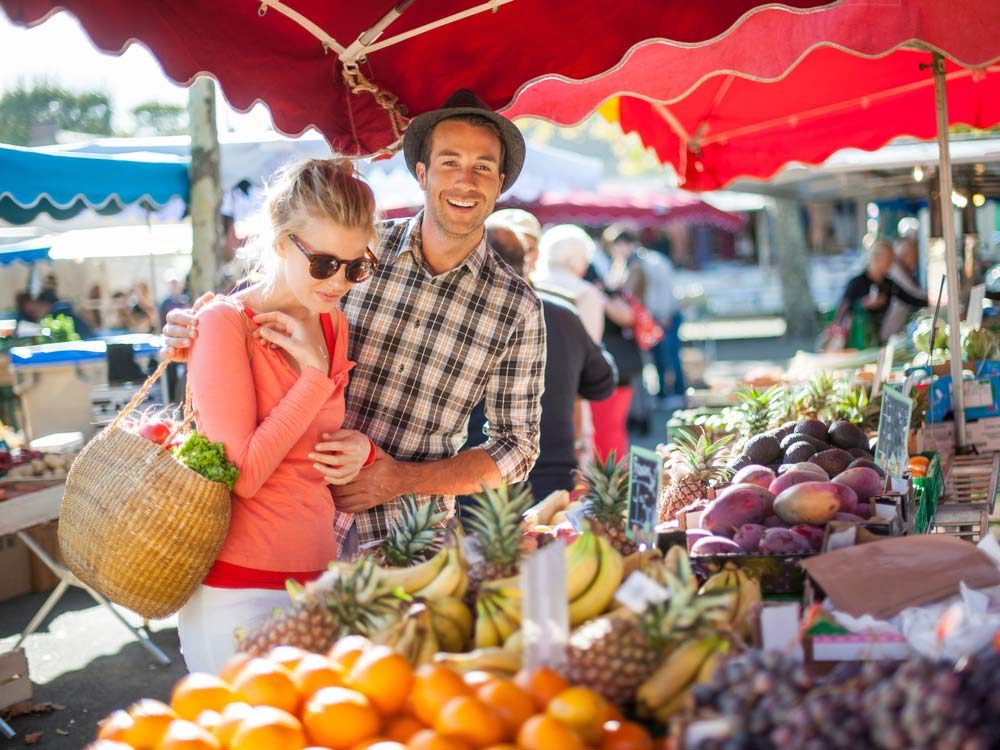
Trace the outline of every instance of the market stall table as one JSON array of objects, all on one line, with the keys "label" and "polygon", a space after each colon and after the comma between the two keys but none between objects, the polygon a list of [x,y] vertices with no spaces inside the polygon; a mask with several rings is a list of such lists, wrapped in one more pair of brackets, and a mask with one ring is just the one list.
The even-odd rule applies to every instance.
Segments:
[{"label": "market stall table", "polygon": [[166,665],[170,663],[169,657],[155,645],[145,632],[129,623],[121,613],[102,595],[82,582],[70,571],[54,559],[27,531],[34,526],[58,519],[65,486],[63,483],[0,502],[0,537],[14,533],[43,564],[49,568],[59,579],[59,583],[25,628],[14,645],[15,649],[38,628],[70,586],[77,586],[86,590],[95,601],[107,607],[159,663]]}]

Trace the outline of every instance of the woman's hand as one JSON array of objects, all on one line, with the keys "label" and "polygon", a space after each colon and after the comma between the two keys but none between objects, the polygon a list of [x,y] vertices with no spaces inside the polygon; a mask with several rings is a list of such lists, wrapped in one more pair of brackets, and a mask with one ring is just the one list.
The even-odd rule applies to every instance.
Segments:
[{"label": "woman's hand", "polygon": [[325,374],[329,371],[319,346],[309,338],[304,322],[282,312],[274,311],[256,315],[252,320],[260,326],[253,334],[267,343],[285,350],[299,366],[300,370],[306,367],[312,367]]},{"label": "woman's hand", "polygon": [[332,485],[344,485],[351,481],[359,474],[371,451],[371,443],[365,435],[355,430],[342,429],[330,434],[322,434],[323,442],[316,444],[314,453],[309,454],[309,458],[315,462],[314,466],[323,476],[326,483]]},{"label": "woman's hand", "polygon": [[215,295],[210,292],[203,295],[196,300],[192,308],[171,310],[166,317],[166,322],[162,332],[164,337],[162,354],[174,361],[182,362],[187,360],[190,348],[197,335],[197,312],[205,305],[213,299]]}]

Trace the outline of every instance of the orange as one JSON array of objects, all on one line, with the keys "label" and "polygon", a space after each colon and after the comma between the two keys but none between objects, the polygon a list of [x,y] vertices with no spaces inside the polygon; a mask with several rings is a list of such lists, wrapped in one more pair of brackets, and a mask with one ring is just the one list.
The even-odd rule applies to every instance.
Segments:
[{"label": "orange", "polygon": [[519,731],[517,741],[518,747],[524,750],[551,750],[555,748],[562,750],[583,750],[584,746],[580,737],[570,728],[558,721],[546,715],[539,714],[530,718],[524,723]]},{"label": "orange", "polygon": [[477,698],[492,710],[502,721],[506,730],[505,737],[509,739],[515,738],[518,730],[523,723],[535,713],[534,703],[530,695],[512,682],[506,679],[497,678],[480,686],[476,693]]},{"label": "orange", "polygon": [[402,743],[408,742],[413,735],[426,727],[414,718],[405,715],[401,715],[392,719],[387,723],[384,733],[387,738]]},{"label": "orange", "polygon": [[345,671],[341,664],[321,654],[307,654],[299,662],[292,673],[293,682],[303,699],[307,699],[318,690],[324,687],[339,687],[344,685]]},{"label": "orange", "polygon": [[930,466],[930,459],[924,456],[916,455],[909,458],[908,462],[911,466],[914,465],[918,465],[922,466],[926,468]]},{"label": "orange", "polygon": [[220,750],[221,746],[217,739],[208,731],[192,722],[181,719],[176,719],[170,723],[158,746],[158,750]]},{"label": "orange", "polygon": [[233,685],[237,698],[253,706],[270,706],[281,709],[294,715],[298,710],[300,699],[291,675],[287,669],[262,658],[253,658],[244,666],[235,679]]},{"label": "orange", "polygon": [[632,722],[620,721],[609,721],[604,724],[602,738],[599,746],[600,750],[654,750],[654,743],[648,732],[640,725]]},{"label": "orange", "polygon": [[132,746],[122,742],[100,739],[86,746],[85,750],[133,750]]},{"label": "orange", "polygon": [[359,635],[350,635],[340,639],[332,646],[327,655],[334,660],[338,662],[344,667],[345,671],[349,671],[359,656],[372,646],[372,642],[366,637]]},{"label": "orange", "polygon": [[218,730],[222,722],[222,715],[217,711],[208,709],[200,713],[196,718],[195,723],[208,731],[218,739]]},{"label": "orange", "polygon": [[409,707],[414,716],[427,726],[433,726],[437,716],[444,704],[454,697],[472,694],[472,690],[465,683],[459,674],[443,666],[435,664],[424,664],[416,670],[410,697]]},{"label": "orange", "polygon": [[515,744],[505,743],[494,745],[492,745],[482,750],[519,750]]},{"label": "orange", "polygon": [[227,704],[236,700],[234,692],[230,685],[215,675],[195,672],[184,676],[175,684],[171,697],[171,706],[179,717],[193,722],[203,710],[221,711]]},{"label": "orange", "polygon": [[464,673],[463,678],[466,684],[470,686],[473,690],[477,690],[481,686],[494,680],[498,679],[495,675],[483,670],[474,670]]},{"label": "orange", "polygon": [[472,750],[471,746],[467,743],[460,739],[452,737],[447,737],[428,729],[423,729],[411,738],[407,746],[411,750]]},{"label": "orange", "polygon": [[151,699],[142,699],[129,707],[127,711],[133,721],[133,725],[126,733],[124,737],[114,738],[132,745],[137,750],[153,750],[158,746],[168,727],[177,717],[174,711],[168,706],[160,701]]},{"label": "orange", "polygon": [[280,645],[272,648],[266,655],[267,659],[286,668],[291,673],[304,656],[311,653],[303,649],[295,646],[285,645]]},{"label": "orange", "polygon": [[515,684],[531,695],[537,710],[544,711],[546,706],[551,699],[564,690],[569,687],[569,683],[556,671],[546,666],[532,671],[522,669],[514,677]]},{"label": "orange", "polygon": [[547,705],[546,714],[575,730],[587,743],[596,743],[601,739],[603,725],[606,720],[609,706],[607,701],[600,695],[591,689],[580,686],[573,686],[556,695]]},{"label": "orange", "polygon": [[337,750],[346,750],[363,741],[378,736],[382,718],[366,696],[359,692],[344,687],[326,687],[316,692],[307,702],[302,717],[310,740],[313,744],[325,746]]},{"label": "orange", "polygon": [[507,734],[505,725],[498,715],[477,698],[470,696],[458,696],[448,701],[441,709],[435,721],[434,728],[439,734],[464,740],[473,746],[479,748],[500,742]]},{"label": "orange", "polygon": [[371,647],[357,659],[347,675],[344,685],[364,694],[383,716],[392,716],[401,711],[409,695],[413,680],[413,671],[409,661],[405,656],[384,645],[377,645]]},{"label": "orange", "polygon": [[213,733],[223,746],[228,746],[242,721],[254,711],[253,707],[244,702],[235,702],[229,704],[222,710],[219,723],[211,729]]},{"label": "orange", "polygon": [[352,750],[407,750],[406,744],[382,738],[376,738],[361,743],[355,746]]},{"label": "orange", "polygon": [[239,673],[253,657],[245,652],[238,652],[224,662],[219,672],[219,678],[231,685]]},{"label": "orange", "polygon": [[98,725],[97,740],[119,741],[125,742],[128,733],[135,723],[134,719],[125,711],[120,709],[115,711],[100,722]]},{"label": "orange", "polygon": [[285,711],[268,706],[257,706],[239,724],[228,746],[229,750],[268,750],[279,748],[283,750],[302,750],[306,745],[306,737],[301,723],[296,717]]}]

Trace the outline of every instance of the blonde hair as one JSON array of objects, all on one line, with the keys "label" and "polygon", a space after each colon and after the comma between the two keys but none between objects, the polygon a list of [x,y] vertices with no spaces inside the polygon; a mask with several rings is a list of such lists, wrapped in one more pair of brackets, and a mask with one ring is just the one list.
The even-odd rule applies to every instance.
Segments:
[{"label": "blonde hair", "polygon": [[267,286],[273,286],[281,260],[275,251],[275,246],[282,236],[299,231],[310,216],[326,218],[341,226],[351,229],[364,229],[376,236],[376,203],[373,191],[359,176],[350,160],[344,158],[312,159],[288,165],[279,170],[266,188],[266,198],[259,217],[259,230],[253,242],[260,257],[252,276]]}]

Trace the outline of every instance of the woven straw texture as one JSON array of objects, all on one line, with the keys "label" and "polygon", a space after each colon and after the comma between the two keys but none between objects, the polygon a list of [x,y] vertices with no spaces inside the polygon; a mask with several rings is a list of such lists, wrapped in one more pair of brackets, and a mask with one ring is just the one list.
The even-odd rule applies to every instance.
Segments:
[{"label": "woven straw texture", "polygon": [[224,485],[210,481],[183,465],[161,447],[115,424],[111,425],[91,441],[76,458],[68,476],[58,529],[60,547],[67,565],[78,578],[111,600],[149,619],[166,617],[181,608],[207,574],[226,538],[231,512],[231,493]]}]

